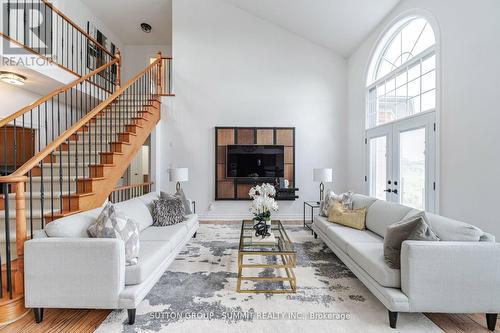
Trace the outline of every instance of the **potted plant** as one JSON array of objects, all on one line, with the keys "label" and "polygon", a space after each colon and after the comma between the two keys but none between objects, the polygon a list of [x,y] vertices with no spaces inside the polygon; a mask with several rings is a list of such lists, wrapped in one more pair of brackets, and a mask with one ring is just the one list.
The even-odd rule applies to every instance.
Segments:
[{"label": "potted plant", "polygon": [[254,216],[253,220],[255,221],[254,228],[256,231],[256,236],[261,236],[264,238],[271,235],[268,232],[271,226],[271,211],[278,211],[278,205],[274,197],[276,193],[275,187],[268,183],[263,183],[265,184],[255,186],[250,189],[249,195],[253,200],[250,209],[250,211]]}]

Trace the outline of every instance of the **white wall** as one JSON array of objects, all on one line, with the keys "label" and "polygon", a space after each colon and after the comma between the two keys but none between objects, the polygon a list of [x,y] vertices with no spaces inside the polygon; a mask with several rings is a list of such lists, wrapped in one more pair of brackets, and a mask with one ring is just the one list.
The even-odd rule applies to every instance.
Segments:
[{"label": "white wall", "polygon": [[207,208],[214,200],[214,126],[296,126],[296,176],[300,199],[294,202],[281,202],[279,217],[297,219],[302,217],[302,200],[315,200],[318,195],[318,184],[312,182],[312,168],[331,166],[334,170],[335,189],[341,191],[346,188],[346,87],[346,60],[316,45],[220,0],[207,2],[202,0],[173,0],[173,36],[175,97],[170,100],[171,105],[164,105],[161,123],[161,144],[158,148],[161,170],[160,189],[173,190],[174,184],[167,183],[166,170],[172,166],[187,166],[190,171],[190,181],[184,185],[185,192],[197,202],[197,207],[203,218],[227,219],[248,216],[248,202],[216,202],[213,210],[208,213]]},{"label": "white wall", "polygon": [[500,220],[495,212],[500,198],[500,151],[497,144],[499,131],[500,115],[498,104],[500,81],[500,68],[498,64],[500,23],[500,2],[495,0],[469,1],[441,0],[403,0],[393,11],[372,33],[349,59],[348,68],[348,105],[349,113],[348,122],[349,144],[348,154],[349,188],[362,193],[364,186],[363,142],[364,128],[366,70],[372,49],[380,35],[394,18],[413,8],[425,9],[433,15],[439,25],[441,60],[441,106],[439,124],[440,145],[437,150],[440,157],[440,186],[439,198],[440,214],[472,223],[500,237]]},{"label": "white wall", "polygon": [[172,53],[172,45],[125,45],[122,53],[123,61],[123,74],[124,83],[146,67],[150,62],[150,58],[154,58],[159,51],[165,56],[170,56]]},{"label": "white wall", "polygon": [[[122,49],[124,44],[122,42],[113,31],[113,27],[109,27],[94,14],[85,4],[78,0],[54,0],[52,2],[54,6],[68,17],[81,28],[85,31],[87,31],[87,23],[89,21],[101,31],[102,31],[107,38],[119,48]],[[117,12],[118,16],[120,14]]]}]

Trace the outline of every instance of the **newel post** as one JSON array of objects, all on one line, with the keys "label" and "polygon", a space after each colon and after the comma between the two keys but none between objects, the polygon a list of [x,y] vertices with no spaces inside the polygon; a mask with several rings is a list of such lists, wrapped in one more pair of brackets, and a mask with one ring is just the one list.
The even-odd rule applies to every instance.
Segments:
[{"label": "newel post", "polygon": [[117,50],[115,56],[117,60],[117,64],[116,83],[116,88],[119,89],[121,85],[121,72],[122,60],[120,50]]},{"label": "newel post", "polygon": [[157,53],[158,69],[158,74],[157,91],[157,95],[160,96],[163,92],[163,86],[162,88],[163,79],[162,75],[163,73],[162,66],[163,64],[162,55],[160,51]]},{"label": "newel post", "polygon": [[26,230],[26,213],[25,188],[25,184],[26,178],[17,182],[15,188],[16,193],[15,197],[16,203],[16,237],[17,269],[14,276],[14,282],[15,293],[24,293],[24,244],[26,240],[27,235]]}]

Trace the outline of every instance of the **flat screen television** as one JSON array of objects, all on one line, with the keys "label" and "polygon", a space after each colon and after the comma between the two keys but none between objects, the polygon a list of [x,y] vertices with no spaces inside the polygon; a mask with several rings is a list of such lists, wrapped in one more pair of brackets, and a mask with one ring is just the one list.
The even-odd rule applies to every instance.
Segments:
[{"label": "flat screen television", "polygon": [[276,178],[284,176],[284,145],[227,145],[226,178]]}]

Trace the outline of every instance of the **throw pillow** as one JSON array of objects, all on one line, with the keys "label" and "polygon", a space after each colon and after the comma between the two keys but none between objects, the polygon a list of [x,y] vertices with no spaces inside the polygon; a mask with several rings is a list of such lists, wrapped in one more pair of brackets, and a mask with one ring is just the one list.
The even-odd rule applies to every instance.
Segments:
[{"label": "throw pillow", "polygon": [[340,198],[342,197],[337,195],[331,190],[327,190],[325,194],[324,198],[320,203],[319,212],[321,216],[328,217],[329,210],[334,201],[342,199]]},{"label": "throw pillow", "polygon": [[424,212],[418,214],[391,225],[387,228],[384,240],[384,260],[390,268],[396,269],[400,269],[400,263],[401,247],[404,240],[417,240],[438,241],[439,239],[437,235],[432,231],[426,219]]},{"label": "throw pillow", "polygon": [[182,222],[184,219],[184,206],[181,199],[177,196],[172,196],[168,195],[160,198],[159,200],[154,200],[152,208],[153,214],[153,226],[164,226],[173,225]]},{"label": "throw pillow", "polygon": [[193,213],[190,206],[190,202],[187,199],[181,187],[175,194],[175,196],[178,196],[181,200],[183,204],[184,208],[184,213],[185,215],[189,215]]},{"label": "throw pillow", "polygon": [[139,229],[137,224],[131,219],[121,214],[118,214],[112,204],[108,202],[108,203],[97,218],[89,227],[87,231],[90,237],[97,238],[116,238],[124,241],[125,251],[126,265],[134,265],[138,263],[139,247]]},{"label": "throw pillow", "polygon": [[341,202],[335,201],[330,209],[328,216],[328,221],[339,224],[356,229],[361,230],[365,229],[366,208],[360,208],[351,210],[346,208]]}]

